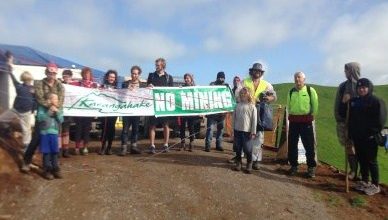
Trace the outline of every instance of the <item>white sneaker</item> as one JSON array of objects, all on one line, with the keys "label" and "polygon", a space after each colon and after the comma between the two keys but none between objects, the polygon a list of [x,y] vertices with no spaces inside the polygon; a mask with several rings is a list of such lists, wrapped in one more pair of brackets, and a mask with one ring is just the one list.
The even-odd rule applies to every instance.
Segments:
[{"label": "white sneaker", "polygon": [[89,152],[88,151],[87,147],[84,147],[82,151],[83,156],[84,155],[88,155]]},{"label": "white sneaker", "polygon": [[379,186],[378,185],[376,186],[375,184],[371,184],[368,188],[366,188],[364,192],[368,195],[371,195],[369,196],[374,195],[380,193],[380,191],[381,191]]},{"label": "white sneaker", "polygon": [[366,189],[370,187],[370,183],[369,183],[362,181],[358,181],[356,184],[355,188],[354,186],[355,190],[365,192]]}]

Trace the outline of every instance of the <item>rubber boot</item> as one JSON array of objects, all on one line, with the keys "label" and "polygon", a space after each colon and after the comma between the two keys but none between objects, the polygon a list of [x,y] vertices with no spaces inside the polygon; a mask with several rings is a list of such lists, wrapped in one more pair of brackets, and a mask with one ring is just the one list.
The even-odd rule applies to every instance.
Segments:
[{"label": "rubber boot", "polygon": [[348,160],[350,169],[349,178],[349,179],[353,180],[357,179],[358,166],[358,162],[356,156],[354,155],[348,155]]},{"label": "rubber boot", "polygon": [[193,152],[193,148],[192,141],[190,141],[189,146],[188,152],[189,150],[189,152]]},{"label": "rubber boot", "polygon": [[252,173],[252,165],[253,165],[252,161],[248,162],[247,161],[245,173],[250,174]]},{"label": "rubber boot", "polygon": [[131,146],[130,153],[133,154],[141,154],[141,150],[137,148],[137,143],[132,143]]},{"label": "rubber boot", "polygon": [[127,145],[125,144],[121,146],[123,147],[122,148],[120,153],[119,156],[125,156],[127,153]]}]

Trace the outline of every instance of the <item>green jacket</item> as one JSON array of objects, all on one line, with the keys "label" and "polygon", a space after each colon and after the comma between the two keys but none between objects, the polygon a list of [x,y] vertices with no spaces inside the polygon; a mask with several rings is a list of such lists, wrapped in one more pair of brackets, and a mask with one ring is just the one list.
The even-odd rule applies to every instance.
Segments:
[{"label": "green jacket", "polygon": [[37,118],[40,128],[40,134],[58,134],[61,124],[64,121],[63,112],[61,108],[55,115],[50,115],[48,108],[45,107],[41,105],[38,106]]},{"label": "green jacket", "polygon": [[300,90],[298,90],[294,88],[293,89],[289,91],[291,92],[292,90],[291,97],[288,92],[287,105],[287,107],[290,115],[307,115],[311,113],[312,115],[316,116],[318,112],[318,96],[314,88],[310,87],[311,97],[309,95],[307,90],[307,86],[306,85]]},{"label": "green jacket", "polygon": [[49,107],[47,101],[48,96],[51,92],[58,95],[59,103],[59,107],[60,109],[63,105],[64,99],[64,88],[62,84],[59,80],[55,80],[54,85],[50,86],[47,81],[47,77],[41,80],[34,80],[35,97],[39,105],[42,105],[46,107]]}]

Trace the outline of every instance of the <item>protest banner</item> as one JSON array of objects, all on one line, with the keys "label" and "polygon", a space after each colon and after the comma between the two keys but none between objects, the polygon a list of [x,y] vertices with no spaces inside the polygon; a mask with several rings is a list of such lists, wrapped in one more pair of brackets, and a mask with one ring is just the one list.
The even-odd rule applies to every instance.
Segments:
[{"label": "protest banner", "polygon": [[175,87],[155,87],[152,89],[146,88],[142,88],[134,90],[122,89],[113,90],[95,89],[80,87],[69,85],[65,85],[64,116],[86,116],[90,117],[111,116],[155,116],[159,117],[166,116],[202,115],[233,111],[236,105],[234,97],[229,88],[222,86],[205,86],[185,87],[181,88]]}]

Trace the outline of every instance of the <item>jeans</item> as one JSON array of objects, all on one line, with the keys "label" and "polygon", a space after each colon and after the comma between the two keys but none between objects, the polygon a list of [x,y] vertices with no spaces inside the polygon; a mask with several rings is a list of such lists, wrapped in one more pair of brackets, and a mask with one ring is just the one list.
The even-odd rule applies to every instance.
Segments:
[{"label": "jeans", "polygon": [[247,161],[248,163],[252,161],[252,145],[248,144],[248,143],[250,139],[250,132],[247,132],[234,130],[234,141],[236,149],[236,159],[237,161],[241,161],[241,152],[243,151],[245,154],[247,158]]},{"label": "jeans", "polygon": [[58,158],[58,153],[44,153],[43,156],[43,167],[44,171],[49,172],[57,172],[59,171]]},{"label": "jeans", "polygon": [[125,116],[127,117],[123,117],[123,126],[121,135],[121,139],[122,145],[127,145],[128,139],[129,129],[132,125],[131,140],[131,144],[136,143],[137,143],[138,137],[139,124],[140,120],[140,116]]},{"label": "jeans", "polygon": [[221,119],[219,118],[208,117],[207,120],[207,127],[205,143],[205,147],[208,149],[210,149],[210,145],[212,140],[213,135],[212,130],[211,128],[213,124],[216,124],[217,128],[216,139],[216,148],[221,148],[222,139],[224,124],[224,118]]},{"label": "jeans", "polygon": [[316,167],[315,154],[315,143],[313,127],[312,122],[308,123],[300,123],[290,122],[289,126],[288,145],[288,159],[292,167],[298,166],[298,146],[299,136],[300,136],[304,147],[306,152],[307,163],[308,167]]}]

